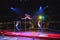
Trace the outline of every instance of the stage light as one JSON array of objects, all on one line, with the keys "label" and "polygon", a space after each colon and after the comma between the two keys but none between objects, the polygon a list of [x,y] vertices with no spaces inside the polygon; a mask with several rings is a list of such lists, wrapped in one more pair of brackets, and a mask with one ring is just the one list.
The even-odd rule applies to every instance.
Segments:
[{"label": "stage light", "polygon": [[48,8],[48,4],[46,7]]},{"label": "stage light", "polygon": [[44,9],[43,11],[43,7],[42,8],[40,5],[39,14],[43,13]]},{"label": "stage light", "polygon": [[42,19],[42,16],[39,16],[39,19]]},{"label": "stage light", "polygon": [[38,19],[42,19],[41,20],[45,19],[45,16],[40,15],[39,17],[38,15]]},{"label": "stage light", "polygon": [[11,11],[15,12],[16,14],[20,16],[21,14],[20,15],[21,11],[20,8],[12,7],[10,7]]},{"label": "stage light", "polygon": [[43,7],[40,7],[40,11],[42,8]]},{"label": "stage light", "polygon": [[43,8],[46,9],[48,8],[48,5],[47,5]]},{"label": "stage light", "polygon": [[16,11],[16,8],[11,7],[10,9],[14,11]]},{"label": "stage light", "polygon": [[15,8],[10,8],[13,9]]},{"label": "stage light", "polygon": [[37,10],[35,14],[33,15],[36,16],[37,16],[44,13],[44,9],[41,5]]}]

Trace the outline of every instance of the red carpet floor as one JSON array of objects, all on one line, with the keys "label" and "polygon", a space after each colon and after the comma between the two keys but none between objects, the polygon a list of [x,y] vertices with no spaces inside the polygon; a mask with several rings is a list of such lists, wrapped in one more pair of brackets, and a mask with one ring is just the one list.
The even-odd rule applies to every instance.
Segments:
[{"label": "red carpet floor", "polygon": [[47,39],[46,38],[48,39],[51,38],[49,39],[53,38],[51,39],[56,38],[60,38],[60,34],[49,33],[41,32],[14,32],[2,31],[4,32],[0,32],[1,33],[6,35],[7,36],[18,36],[22,37],[26,37],[30,38],[28,37],[33,38],[38,38],[43,39],[41,38],[45,39],[43,38]]}]

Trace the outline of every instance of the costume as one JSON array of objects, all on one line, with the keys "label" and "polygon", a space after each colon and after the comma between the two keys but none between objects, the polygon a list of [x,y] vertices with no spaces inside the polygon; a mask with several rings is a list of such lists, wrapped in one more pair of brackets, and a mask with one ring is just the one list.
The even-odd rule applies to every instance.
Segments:
[{"label": "costume", "polygon": [[42,27],[42,23],[39,19],[38,24],[38,28],[39,26],[41,33],[43,31]]},{"label": "costume", "polygon": [[15,26],[17,31],[19,31],[19,21],[16,21],[16,25]]}]

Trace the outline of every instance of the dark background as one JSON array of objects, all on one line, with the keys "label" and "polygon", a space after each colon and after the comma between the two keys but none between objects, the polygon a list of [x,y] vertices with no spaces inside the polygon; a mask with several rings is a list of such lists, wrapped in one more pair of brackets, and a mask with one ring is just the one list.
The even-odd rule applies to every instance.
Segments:
[{"label": "dark background", "polygon": [[[60,19],[59,20],[60,10],[59,12],[60,8],[60,4],[59,6],[60,2],[60,1],[57,0],[57,1],[48,0],[50,1],[46,0],[27,0],[29,1],[25,0],[21,0],[23,1],[21,3],[20,0],[4,0],[0,1],[0,16],[4,18],[4,17],[9,16],[10,18],[13,17],[15,19],[17,17],[16,13],[11,10],[10,7],[13,7],[20,8],[22,11],[23,12],[18,15],[22,15],[27,12],[28,13],[32,15],[37,11],[40,6],[44,6],[43,7],[47,5],[48,5],[48,9],[45,9],[45,14],[51,18],[51,20],[55,21],[53,20],[59,21]],[[6,17],[5,20],[7,20]],[[12,18],[11,20],[13,20]],[[9,18],[8,17],[8,19],[9,19]]]},{"label": "dark background", "polygon": [[[13,20],[13,19],[11,19],[12,16],[14,18],[14,21],[18,15],[9,8],[14,7],[14,8],[20,8],[20,10],[23,12],[19,13],[19,16],[23,15],[24,13],[28,13],[31,14],[33,16],[36,11],[37,11],[40,6],[43,6],[43,7],[45,6],[48,5],[48,9],[46,9],[44,10],[45,14],[48,16],[48,15],[51,20],[53,20],[53,21],[55,20],[55,21],[59,21],[60,19],[59,19],[59,16],[60,16],[60,5],[59,4],[60,4],[60,1],[57,0],[57,1],[52,1],[52,0],[50,0],[48,1],[48,0],[35,0],[33,1],[33,0],[22,0],[22,2],[20,2],[20,0],[2,0],[2,1],[0,1],[0,16],[2,18],[3,17],[3,19],[0,20],[3,20],[3,19],[5,20],[5,19],[8,20],[9,19]],[[7,19],[6,18],[4,19],[4,17],[11,17]]]},{"label": "dark background", "polygon": [[[46,9],[44,11],[46,16],[47,16],[47,20],[46,21],[54,21],[58,23],[53,23],[53,24],[51,24],[52,26],[51,27],[50,26],[48,28],[51,28],[51,29],[54,28],[54,29],[59,30],[60,29],[60,5],[59,5],[60,4],[60,1],[59,0],[56,0],[56,1],[55,0],[22,0],[21,2],[20,0],[2,0],[0,1],[0,22],[6,22],[6,21],[14,21],[18,19],[18,17],[20,17],[23,16],[25,13],[29,13],[32,17],[34,14],[38,9],[41,6],[45,7],[46,5],[48,5],[48,9]],[[10,7],[19,8],[21,10],[21,13],[19,13],[19,15],[11,10]],[[55,24],[53,25],[53,24]],[[59,23],[58,22],[59,22]],[[53,27],[54,26],[54,27]]]}]

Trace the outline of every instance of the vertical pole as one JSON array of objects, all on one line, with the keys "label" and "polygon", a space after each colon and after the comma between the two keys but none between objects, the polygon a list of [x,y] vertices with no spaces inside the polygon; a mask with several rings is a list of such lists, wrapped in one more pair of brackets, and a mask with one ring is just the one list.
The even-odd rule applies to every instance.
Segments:
[{"label": "vertical pole", "polygon": [[2,27],[0,22],[0,29],[1,31],[1,27]]},{"label": "vertical pole", "polygon": [[31,32],[31,25],[32,25],[30,21],[30,28],[29,26],[30,30]]},{"label": "vertical pole", "polygon": [[20,22],[20,33],[21,31],[21,20]]},{"label": "vertical pole", "polygon": [[15,20],[14,22],[14,33],[15,31]]},{"label": "vertical pole", "polygon": [[26,18],[25,20],[25,33],[26,31]]},{"label": "vertical pole", "polygon": [[39,33],[39,26],[37,29]]}]

